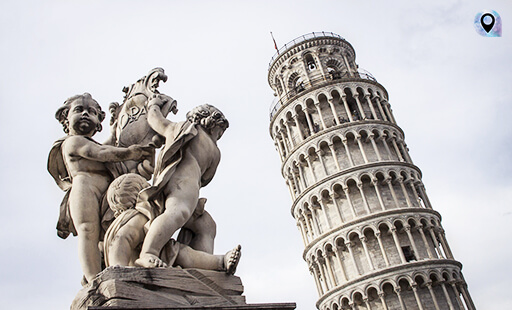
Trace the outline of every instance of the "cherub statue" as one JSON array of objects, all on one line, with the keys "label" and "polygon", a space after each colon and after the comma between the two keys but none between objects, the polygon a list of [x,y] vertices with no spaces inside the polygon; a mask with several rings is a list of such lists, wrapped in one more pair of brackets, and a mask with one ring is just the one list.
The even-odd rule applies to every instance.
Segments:
[{"label": "cherub statue", "polygon": [[[115,265],[126,266],[133,266],[135,260],[139,257],[140,247],[144,239],[146,230],[145,226],[150,219],[139,210],[141,206],[135,207],[138,195],[141,190],[150,186],[142,176],[133,173],[129,173],[116,178],[109,187],[106,196],[109,205],[116,217],[105,234],[104,249],[105,263],[106,267]],[[240,245],[223,255],[213,255],[209,253],[196,250],[191,247],[171,239],[166,242],[159,256],[159,263],[155,267],[178,266],[185,268],[194,268],[223,271],[229,274],[234,274],[240,258]]]},{"label": "cherub statue", "polygon": [[135,260],[136,265],[143,267],[156,267],[164,265],[159,256],[162,249],[176,231],[181,228],[188,222],[198,205],[200,188],[208,184],[212,179],[220,160],[220,151],[217,146],[217,141],[228,127],[229,123],[222,113],[217,108],[206,104],[195,108],[187,113],[187,121],[176,123],[166,119],[160,110],[168,104],[169,99],[161,95],[156,95],[148,103],[148,122],[152,129],[165,138],[165,145],[158,158],[155,169],[154,185],[142,191],[139,196],[138,206],[150,203],[155,204],[154,208],[141,207],[140,210],[152,210],[158,213],[146,217],[155,219],[150,223],[147,234],[143,243],[139,259]]},{"label": "cherub statue", "polygon": [[147,146],[133,145],[125,148],[106,145],[102,145],[92,139],[93,135],[102,129],[101,123],[106,116],[100,106],[89,93],[68,98],[55,114],[56,119],[62,124],[67,136],[55,142],[50,153],[48,163],[48,169],[61,189],[65,190],[66,194],[61,205],[61,212],[57,228],[60,237],[65,238],[72,232],[78,236],[78,246],[79,258],[85,278],[88,282],[101,271],[101,259],[98,245],[100,236],[100,207],[102,198],[113,178],[105,164],[109,162],[117,162],[131,160],[140,160],[152,154],[154,148]]}]

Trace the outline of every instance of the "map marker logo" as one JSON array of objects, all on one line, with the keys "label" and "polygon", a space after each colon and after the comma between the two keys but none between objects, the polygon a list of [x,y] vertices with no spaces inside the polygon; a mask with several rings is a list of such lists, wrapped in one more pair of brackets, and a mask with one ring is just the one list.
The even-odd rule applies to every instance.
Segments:
[{"label": "map marker logo", "polygon": [[476,14],[474,24],[476,31],[481,35],[487,37],[501,37],[502,31],[502,25],[501,18],[497,12],[493,10],[486,10]]}]

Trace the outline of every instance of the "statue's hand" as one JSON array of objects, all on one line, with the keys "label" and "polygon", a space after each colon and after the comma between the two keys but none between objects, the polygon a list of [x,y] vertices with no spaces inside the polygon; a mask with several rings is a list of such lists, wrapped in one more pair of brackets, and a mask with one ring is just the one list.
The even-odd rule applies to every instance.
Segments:
[{"label": "statue's hand", "polygon": [[148,109],[153,106],[155,105],[161,109],[167,102],[168,100],[167,96],[163,97],[162,95],[154,95],[148,102],[147,107],[148,105]]}]

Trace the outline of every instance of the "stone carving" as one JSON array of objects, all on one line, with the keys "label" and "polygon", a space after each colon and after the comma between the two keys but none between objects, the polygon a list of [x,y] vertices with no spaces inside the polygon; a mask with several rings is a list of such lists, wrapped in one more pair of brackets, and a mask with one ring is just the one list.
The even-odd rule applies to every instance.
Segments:
[{"label": "stone carving", "polygon": [[[48,163],[48,170],[59,186],[66,193],[61,205],[57,228],[59,237],[65,238],[71,233],[78,236],[79,257],[86,282],[90,283],[102,269],[101,259],[103,254],[105,266],[173,267],[194,268],[223,271],[229,274],[234,273],[241,255],[239,245],[224,255],[212,255],[216,230],[214,221],[204,209],[206,198],[199,198],[199,189],[212,181],[221,155],[216,143],[228,126],[228,122],[221,111],[210,105],[202,105],[187,113],[187,121],[173,122],[165,118],[170,112],[177,113],[176,100],[157,91],[160,81],[166,81],[167,77],[162,68],[155,68],[147,75],[123,90],[126,94],[122,105],[113,102],[109,108],[112,115],[110,123],[111,135],[103,145],[91,139],[100,130],[105,114],[97,102],[87,93],[69,98],[56,113],[56,118],[63,126],[67,136],[56,141],[50,152]],[[165,143],[155,164],[155,149],[160,147]],[[172,239],[172,235],[180,229],[177,241]],[[146,182],[153,177],[153,186]],[[99,251],[103,240],[103,253]]]},{"label": "stone carving", "polygon": [[100,207],[103,196],[112,180],[108,170],[104,163],[109,162],[119,162],[129,160],[139,160],[151,154],[151,147],[144,147],[133,145],[127,148],[122,148],[99,144],[91,138],[96,132],[101,130],[101,123],[105,115],[98,103],[88,93],[81,95],[74,96],[65,101],[64,105],[56,111],[56,117],[63,126],[67,136],[56,141],[50,153],[48,168],[58,185],[67,192],[62,203],[58,229],[60,237],[66,237],[71,232],[78,234],[78,246],[79,258],[86,280],[90,281],[95,275],[101,271],[101,258],[98,246],[100,235]]}]

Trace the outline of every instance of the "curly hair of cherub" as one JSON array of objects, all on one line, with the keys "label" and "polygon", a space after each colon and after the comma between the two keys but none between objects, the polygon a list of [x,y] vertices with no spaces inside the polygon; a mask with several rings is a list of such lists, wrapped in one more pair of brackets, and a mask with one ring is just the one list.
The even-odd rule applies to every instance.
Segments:
[{"label": "curly hair of cherub", "polygon": [[[69,126],[67,118],[72,103],[77,100],[81,99],[90,101],[95,103],[97,107],[98,111],[98,118],[101,123],[105,118],[106,115],[104,111],[102,111],[101,107],[98,102],[94,99],[92,97],[89,93],[85,93],[81,95],[76,95],[69,98],[65,101],[61,107],[57,110],[55,114],[55,118],[62,124],[64,132],[69,134]],[[102,129],[101,124],[99,124],[95,131],[100,132]]]},{"label": "curly hair of cherub", "polygon": [[107,201],[115,216],[116,217],[123,212],[128,209],[134,208],[137,201],[139,192],[143,189],[150,186],[146,179],[140,175],[133,173],[129,173],[120,176],[111,183],[107,191],[106,197]]},{"label": "curly hair of cherub", "polygon": [[229,122],[221,111],[215,107],[209,104],[204,104],[194,108],[186,114],[187,120],[193,123],[202,126],[208,133],[213,128],[217,126],[221,127],[225,131],[229,126]]}]

